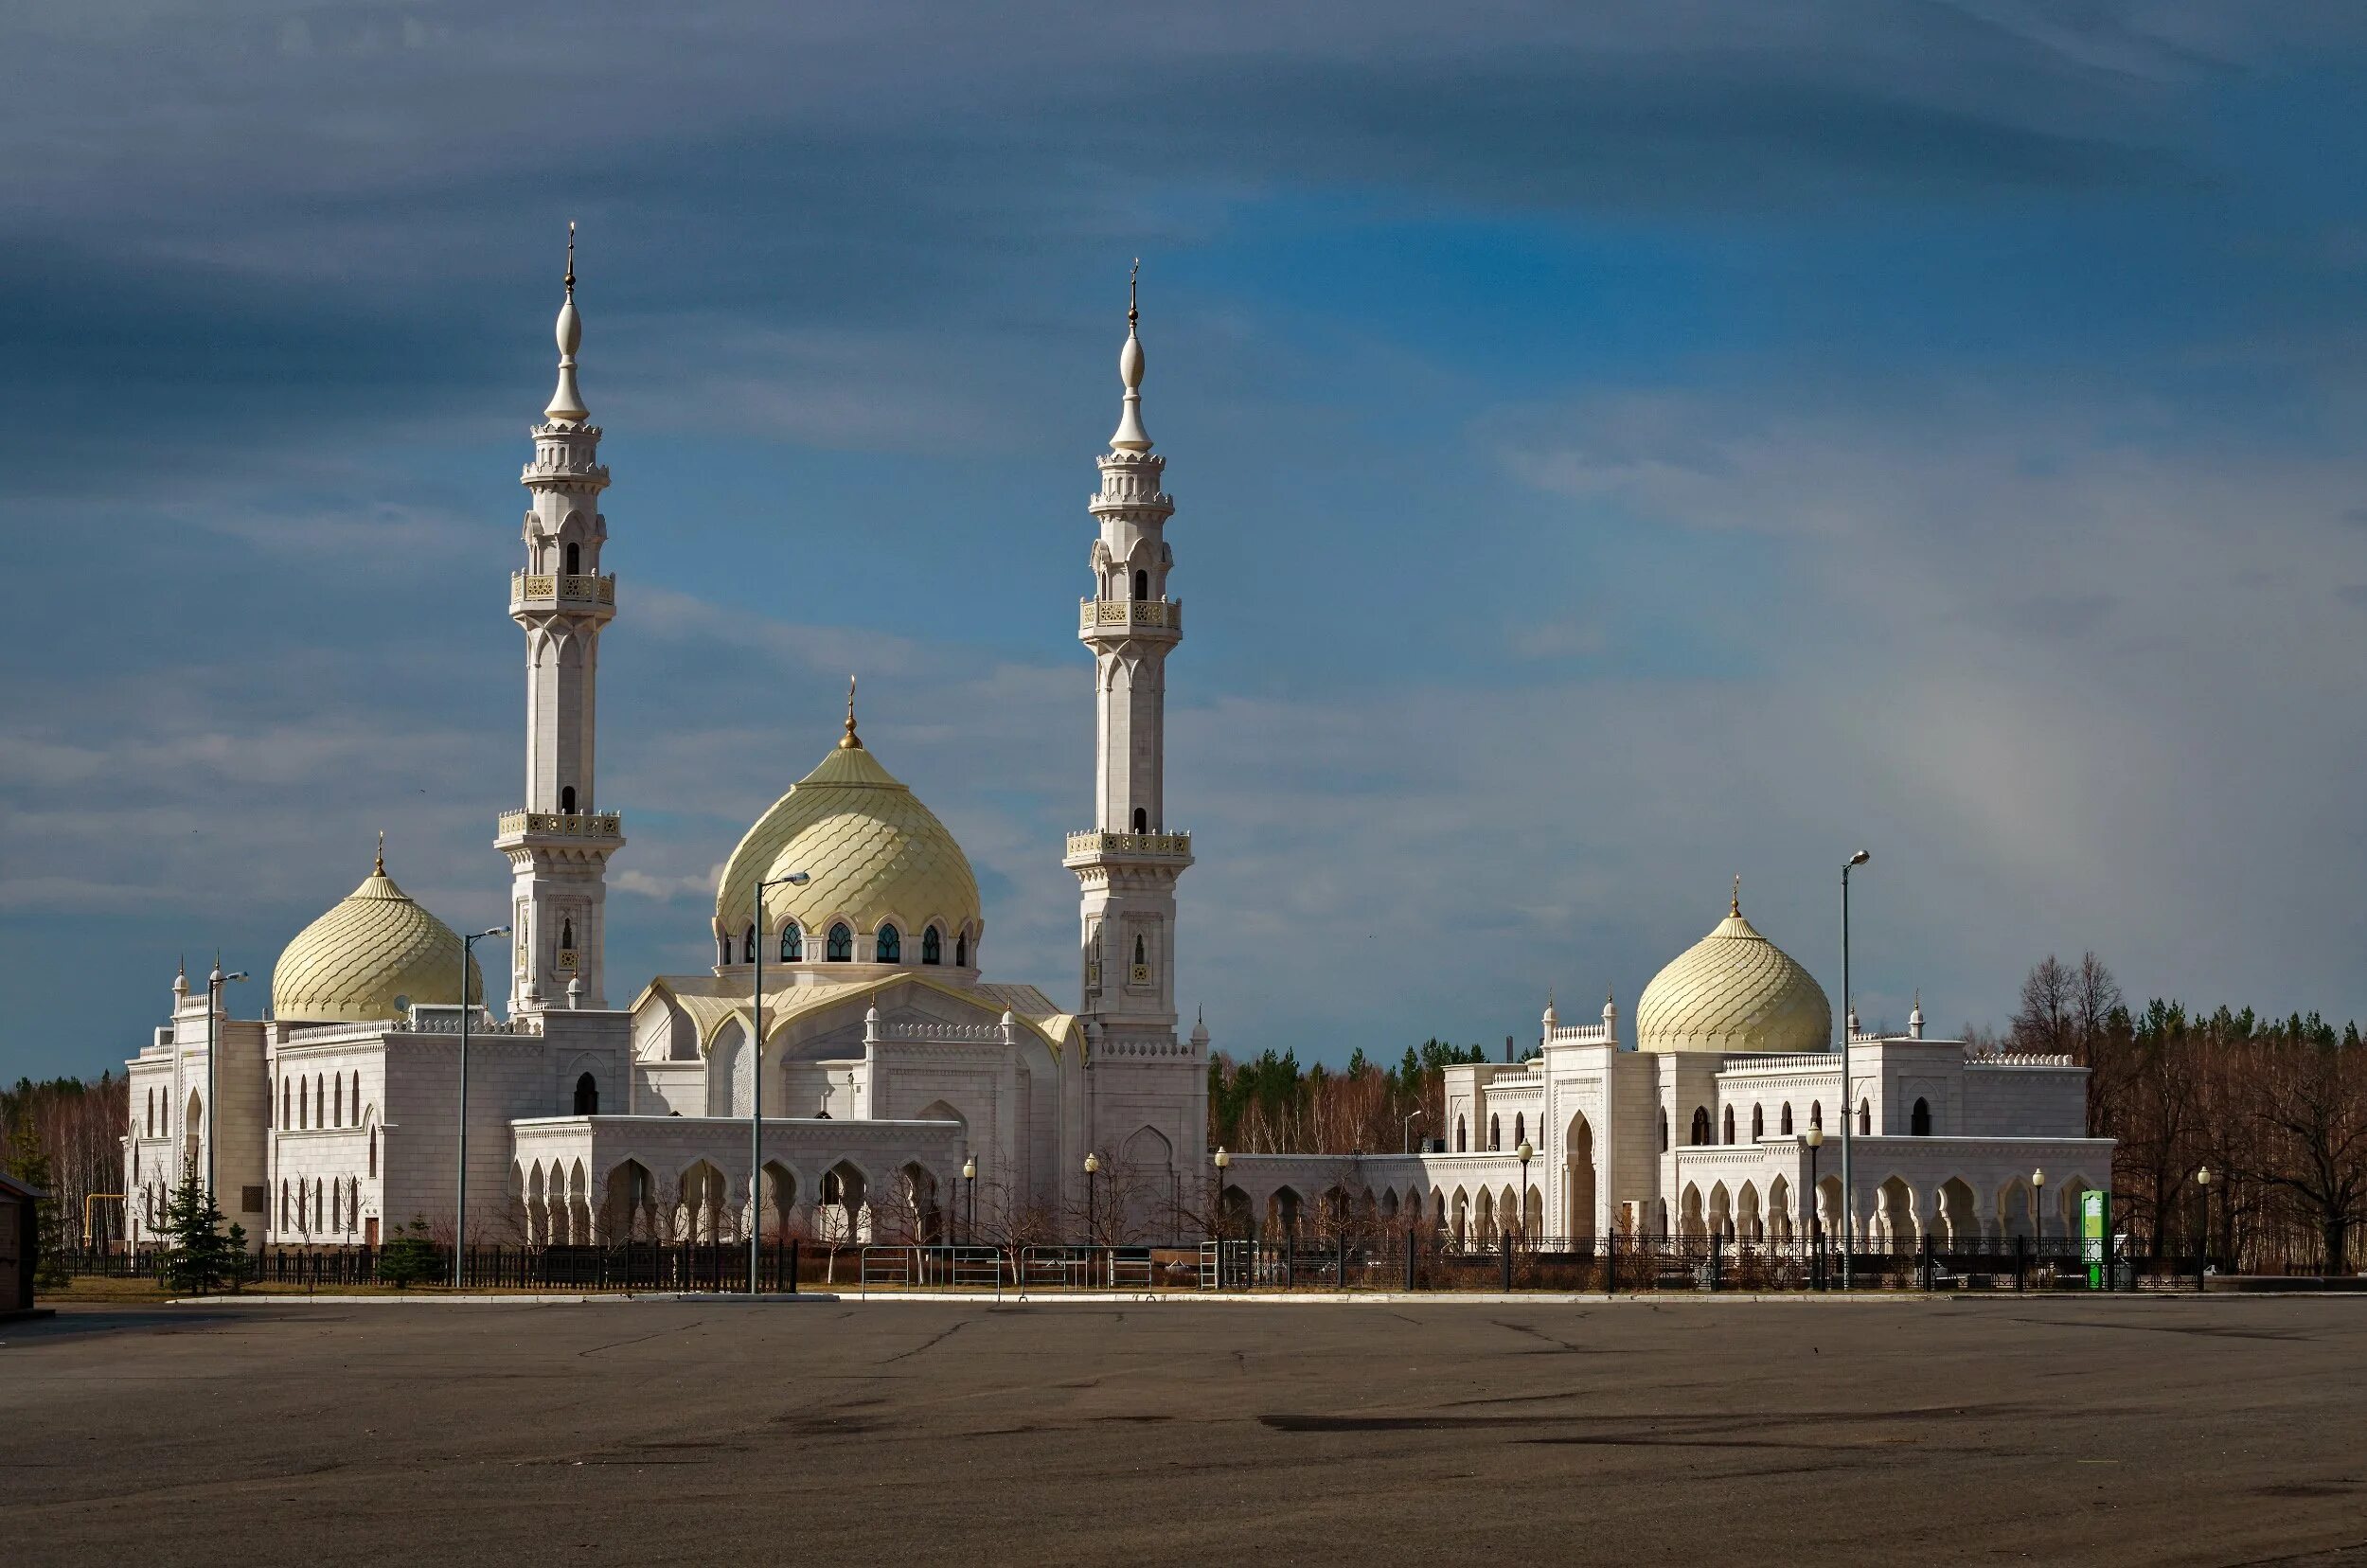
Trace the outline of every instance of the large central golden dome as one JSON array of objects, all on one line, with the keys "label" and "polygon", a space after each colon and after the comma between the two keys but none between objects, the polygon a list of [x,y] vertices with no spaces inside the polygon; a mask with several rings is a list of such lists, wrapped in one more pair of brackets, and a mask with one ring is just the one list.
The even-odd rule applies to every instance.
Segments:
[{"label": "large central golden dome", "polygon": [[[460,999],[463,938],[402,891],[386,874],[382,852],[372,874],[349,895],[310,924],[282,951],[272,976],[274,1016],[282,1019],[330,1022],[368,1022],[396,1018],[410,1004],[453,1005]],[[467,967],[470,1001],[482,1002],[482,975],[472,956]]]},{"label": "large central golden dome", "polygon": [[1739,914],[1738,894],[1730,913],[1709,935],[1661,971],[1641,994],[1636,1019],[1638,1047],[1646,1051],[1822,1052],[1831,1049],[1831,1008],[1822,988],[1805,969],[1759,933]]},{"label": "large central golden dome", "polygon": [[[717,892],[716,933],[732,944],[732,958],[745,963],[742,936],[752,918],[755,882],[803,871],[810,878],[804,886],[775,885],[765,894],[765,937],[775,944],[784,920],[796,919],[804,935],[806,962],[824,959],[828,927],[845,921],[860,939],[858,957],[871,959],[869,940],[884,923],[899,928],[907,963],[918,959],[923,932],[934,923],[939,930],[947,963],[952,960],[956,936],[967,935],[967,958],[974,966],[981,921],[978,891],[970,864],[957,842],[930,810],[881,765],[855,735],[850,730],[840,744],[758,819],[727,861]],[[768,963],[777,957],[777,945],[767,948]]]}]

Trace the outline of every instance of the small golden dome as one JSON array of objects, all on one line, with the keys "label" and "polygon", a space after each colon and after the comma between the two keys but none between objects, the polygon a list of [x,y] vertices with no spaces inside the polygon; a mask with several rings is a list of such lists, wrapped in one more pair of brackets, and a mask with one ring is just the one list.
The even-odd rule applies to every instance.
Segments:
[{"label": "small golden dome", "polygon": [[[356,890],[309,925],[282,952],[273,972],[272,992],[276,1018],[329,1022],[369,1022],[399,1017],[399,1004],[451,1005],[456,1001],[464,952],[463,938],[401,891],[384,872],[383,851],[375,870]],[[480,970],[472,957],[469,967],[470,1000],[481,1003],[484,990]]]},{"label": "small golden dome", "polygon": [[[752,918],[755,882],[803,871],[810,878],[804,886],[775,885],[765,896],[766,937],[774,938],[786,919],[796,919],[805,936],[807,962],[824,960],[828,923],[843,920],[859,935],[869,935],[884,922],[899,926],[905,964],[918,961],[923,930],[931,921],[939,924],[946,963],[952,961],[954,937],[967,926],[972,936],[969,956],[974,966],[981,907],[972,868],[959,845],[931,811],[882,767],[850,729],[817,767],[768,810],[734,850],[718,883],[716,930],[738,944]],[[870,949],[859,946],[857,958],[870,960]]]},{"label": "small golden dome", "polygon": [[1831,1008],[1814,976],[1760,934],[1739,914],[1738,894],[1730,913],[1706,937],[1664,967],[1644,990],[1635,1013],[1638,1047],[1646,1051],[1824,1052],[1831,1048]]}]

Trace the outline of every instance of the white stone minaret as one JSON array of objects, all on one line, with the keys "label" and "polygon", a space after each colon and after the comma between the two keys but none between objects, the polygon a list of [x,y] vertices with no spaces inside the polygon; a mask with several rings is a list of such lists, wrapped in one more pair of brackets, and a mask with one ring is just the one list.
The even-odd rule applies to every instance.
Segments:
[{"label": "white stone minaret", "polygon": [[599,633],[614,614],[614,578],[598,570],[607,529],[597,504],[610,477],[596,458],[601,431],[590,423],[575,376],[581,328],[574,298],[574,223],[570,223],[565,300],[558,315],[559,380],[543,422],[532,430],[536,454],[521,476],[531,499],[524,523],[526,566],[511,578],[510,614],[525,633],[527,674],[525,806],[501,815],[496,842],[513,870],[511,1011],[527,1013],[571,1006],[606,1007],[602,959],[605,862],[624,842],[617,813],[598,811],[595,789],[596,670]]},{"label": "white stone minaret", "polygon": [[1129,331],[1118,361],[1124,391],[1121,418],[1108,454],[1099,457],[1100,490],[1088,506],[1100,526],[1090,556],[1096,592],[1081,601],[1079,637],[1096,657],[1096,827],[1069,836],[1065,863],[1081,881],[1082,1014],[1097,1027],[1105,1055],[1122,1054],[1125,1046],[1174,1045],[1177,1016],[1173,970],[1176,881],[1192,861],[1189,835],[1167,830],[1163,799],[1165,665],[1181,637],[1181,603],[1166,594],[1173,559],[1163,534],[1174,506],[1161,487],[1165,458],[1153,454],[1139,406],[1145,359],[1138,333],[1139,311],[1130,284]]}]

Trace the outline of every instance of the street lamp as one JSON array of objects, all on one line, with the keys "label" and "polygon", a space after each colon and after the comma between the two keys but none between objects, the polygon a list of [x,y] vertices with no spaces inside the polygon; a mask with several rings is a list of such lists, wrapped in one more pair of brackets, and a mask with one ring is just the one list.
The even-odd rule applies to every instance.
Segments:
[{"label": "street lamp", "polygon": [[974,1153],[967,1155],[961,1174],[966,1184],[968,1216],[966,1234],[967,1244],[975,1246],[975,1181],[977,1170],[977,1164]]},{"label": "street lamp", "polygon": [[1401,1120],[1401,1152],[1410,1153],[1410,1129],[1413,1122],[1420,1118],[1426,1114],[1423,1108],[1418,1107]]},{"label": "street lamp", "polygon": [[1519,1233],[1522,1239],[1534,1246],[1534,1240],[1527,1234],[1527,1199],[1530,1194],[1529,1181],[1527,1174],[1529,1164],[1536,1152],[1533,1143],[1524,1138],[1516,1149],[1522,1174]]},{"label": "street lamp", "polygon": [[1850,1071],[1851,1020],[1854,1015],[1850,980],[1850,934],[1849,893],[1851,869],[1870,862],[1870,851],[1860,848],[1848,859],[1842,869],[1842,983],[1843,997],[1842,1032],[1843,1099],[1842,1155],[1843,1283],[1845,1292],[1851,1284],[1854,1245],[1852,1129],[1855,1113],[1855,1092]]},{"label": "street lamp", "polygon": [[1211,1224],[1218,1242],[1217,1267],[1218,1271],[1217,1286],[1220,1291],[1225,1285],[1223,1264],[1224,1243],[1227,1238],[1224,1214],[1227,1173],[1232,1158],[1224,1146],[1219,1146],[1211,1159],[1216,1172],[1216,1194]]},{"label": "street lamp", "polygon": [[2203,1259],[2203,1267],[2208,1268],[2210,1252],[2209,1222],[2209,1190],[2213,1176],[2206,1164],[2197,1170],[2196,1180],[2199,1192],[2201,1211],[2199,1221],[2198,1253]]},{"label": "street lamp", "polygon": [[1083,1168],[1088,1180],[1088,1242],[1095,1240],[1097,1210],[1095,1201],[1095,1183],[1100,1165],[1096,1152],[1088,1151],[1083,1163]]},{"label": "street lamp", "polygon": [[208,978],[206,1092],[205,1127],[205,1188],[210,1204],[214,1200],[216,1184],[216,1086],[217,1022],[222,987],[228,982],[248,980],[245,971],[226,974],[220,969],[219,955]]},{"label": "street lamp", "polygon": [[753,964],[752,1005],[753,1026],[750,1199],[749,1211],[749,1295],[759,1294],[761,1170],[762,1048],[763,1044],[761,975],[768,929],[763,911],[763,893],[774,885],[804,886],[810,879],[807,872],[795,871],[777,878],[758,880],[753,892],[755,942],[750,955]]},{"label": "street lamp", "polygon": [[[2035,1243],[2043,1244],[2043,1205],[2041,1201],[2045,1179],[2043,1168],[2034,1168],[2031,1176],[2032,1193],[2032,1217]],[[2034,1252],[2038,1249],[2034,1245]]]},{"label": "street lamp", "polygon": [[473,967],[472,948],[478,940],[509,934],[510,927],[497,927],[463,937],[464,954],[460,973],[459,1079],[454,1243],[451,1283],[455,1290],[461,1286],[466,1225],[466,1188],[468,1127],[467,1116],[471,1005],[469,979]]},{"label": "street lamp", "polygon": [[1809,1200],[1811,1243],[1817,1272],[1817,1283],[1822,1289],[1823,1245],[1821,1204],[1821,1188],[1818,1173],[1818,1155],[1824,1138],[1821,1126],[1811,1123],[1803,1140],[1809,1152],[1811,1170]]}]

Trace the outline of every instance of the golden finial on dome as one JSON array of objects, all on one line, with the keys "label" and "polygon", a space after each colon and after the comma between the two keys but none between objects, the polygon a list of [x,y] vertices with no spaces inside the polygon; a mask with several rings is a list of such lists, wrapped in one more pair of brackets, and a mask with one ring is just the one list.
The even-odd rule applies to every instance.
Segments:
[{"label": "golden finial on dome", "polygon": [[1739,888],[1741,878],[1737,873],[1733,880],[1733,893],[1730,907],[1730,918],[1739,918]]},{"label": "golden finial on dome", "polygon": [[378,832],[378,842],[373,875],[383,876],[385,874],[384,856],[385,831],[381,829]]},{"label": "golden finial on dome", "polygon": [[850,674],[844,735],[839,742],[840,749],[864,749],[857,732],[857,722],[855,711],[856,677]]}]

